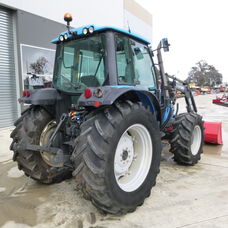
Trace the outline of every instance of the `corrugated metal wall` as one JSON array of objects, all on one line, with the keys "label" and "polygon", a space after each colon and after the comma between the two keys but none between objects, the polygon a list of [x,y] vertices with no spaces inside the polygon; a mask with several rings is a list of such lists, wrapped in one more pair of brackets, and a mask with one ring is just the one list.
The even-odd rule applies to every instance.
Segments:
[{"label": "corrugated metal wall", "polygon": [[0,7],[0,128],[5,127],[11,126],[17,117],[17,107],[16,88],[15,65],[14,52],[13,21],[12,12],[4,8]]}]

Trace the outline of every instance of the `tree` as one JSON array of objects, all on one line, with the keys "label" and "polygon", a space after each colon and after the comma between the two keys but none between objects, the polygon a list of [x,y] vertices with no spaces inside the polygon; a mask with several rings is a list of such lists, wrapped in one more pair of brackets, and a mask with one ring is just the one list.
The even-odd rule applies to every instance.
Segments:
[{"label": "tree", "polygon": [[30,64],[30,69],[34,71],[35,74],[44,74],[46,69],[46,65],[48,62],[48,60],[46,58],[41,56],[41,57],[38,58],[36,62]]},{"label": "tree", "polygon": [[202,61],[197,62],[195,67],[194,65],[191,70],[187,79],[187,82],[191,83],[189,82],[195,83],[199,86],[213,86],[222,84],[223,78],[222,74],[218,72],[218,71],[213,65],[209,65],[205,60],[200,60]]}]

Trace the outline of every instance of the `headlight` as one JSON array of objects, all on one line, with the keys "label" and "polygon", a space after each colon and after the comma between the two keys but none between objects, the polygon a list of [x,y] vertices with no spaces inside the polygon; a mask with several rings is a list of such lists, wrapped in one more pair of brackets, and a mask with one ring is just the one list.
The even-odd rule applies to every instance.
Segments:
[{"label": "headlight", "polygon": [[90,26],[89,29],[88,29],[90,34],[92,34],[94,31],[94,27],[92,26]]},{"label": "headlight", "polygon": [[64,36],[62,35],[60,35],[59,39],[61,42],[64,41]]},{"label": "headlight", "polygon": [[64,35],[64,39],[67,40],[68,38],[68,36],[66,32]]},{"label": "headlight", "polygon": [[82,31],[85,36],[88,32],[88,29],[87,28],[83,28],[83,31]]}]

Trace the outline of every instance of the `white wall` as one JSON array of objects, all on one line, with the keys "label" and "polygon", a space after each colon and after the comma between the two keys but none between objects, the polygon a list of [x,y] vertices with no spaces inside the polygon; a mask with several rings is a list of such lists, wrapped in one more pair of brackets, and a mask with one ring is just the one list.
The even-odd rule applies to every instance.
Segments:
[{"label": "white wall", "polygon": [[71,24],[74,27],[78,27],[82,25],[90,24],[103,25],[110,25],[123,28],[123,0],[64,0],[4,0],[0,0],[0,4],[23,10],[32,13],[61,23],[65,23],[63,19],[64,14],[67,12],[71,13],[73,16],[73,20]]},{"label": "white wall", "polygon": [[137,17],[133,14],[127,10],[124,10],[124,28],[128,30],[128,23],[132,32],[136,33],[142,36],[148,40],[151,41],[152,39],[152,26],[149,25],[139,18]]},{"label": "white wall", "polygon": [[152,38],[152,26],[151,26],[124,8],[124,0],[58,0],[0,0],[0,4],[4,5],[9,6],[16,9],[20,9],[61,23],[65,23],[63,19],[64,14],[67,12],[71,13],[73,16],[73,20],[70,26],[77,27],[89,24],[104,25],[109,25],[122,28],[128,29],[128,22],[132,31],[144,37],[149,40],[153,39]]}]

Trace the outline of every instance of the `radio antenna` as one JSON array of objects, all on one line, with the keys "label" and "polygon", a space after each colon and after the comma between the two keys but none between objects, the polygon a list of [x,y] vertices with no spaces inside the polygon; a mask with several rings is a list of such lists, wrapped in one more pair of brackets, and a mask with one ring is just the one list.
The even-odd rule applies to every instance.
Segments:
[{"label": "radio antenna", "polygon": [[129,33],[131,33],[130,24],[129,26],[129,21],[127,19],[128,29]]}]

